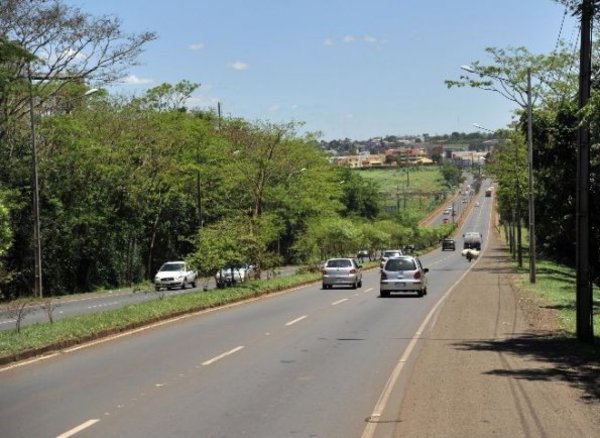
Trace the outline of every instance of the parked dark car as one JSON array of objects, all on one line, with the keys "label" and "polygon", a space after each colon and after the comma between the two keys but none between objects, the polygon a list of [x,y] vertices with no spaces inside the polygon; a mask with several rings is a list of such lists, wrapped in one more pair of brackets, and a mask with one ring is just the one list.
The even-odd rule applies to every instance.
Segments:
[{"label": "parked dark car", "polygon": [[442,251],[449,250],[455,251],[456,249],[456,244],[454,239],[449,238],[445,238],[442,242]]}]

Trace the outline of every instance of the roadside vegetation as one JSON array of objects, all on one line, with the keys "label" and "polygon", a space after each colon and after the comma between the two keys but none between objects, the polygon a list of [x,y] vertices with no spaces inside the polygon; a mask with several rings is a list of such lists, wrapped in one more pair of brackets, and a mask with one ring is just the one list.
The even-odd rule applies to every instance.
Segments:
[{"label": "roadside vegetation", "polygon": [[[556,315],[560,328],[565,336],[572,339],[576,339],[576,272],[573,267],[543,258],[536,259],[536,282],[532,284],[529,280],[529,266],[528,247],[525,243],[523,247],[523,261],[522,266],[518,265],[516,250],[510,254],[515,274],[514,285],[533,297],[539,305],[551,310]],[[595,310],[593,317],[593,327],[600,327],[600,289],[597,285],[593,285],[593,298]],[[584,355],[588,355],[596,361],[600,356],[600,342],[578,348],[576,343],[572,347]],[[504,228],[501,233],[510,249],[509,235]],[[523,227],[522,232],[523,240],[527,242],[528,230]],[[600,341],[600,334],[596,333],[595,337]],[[562,333],[556,333],[557,337]]]},{"label": "roadside vegetation", "polygon": [[[0,293],[5,300],[30,297],[34,290],[34,223],[31,213],[32,135],[29,105],[32,101],[39,186],[40,232],[43,297],[52,297],[125,287],[149,281],[164,261],[187,258],[204,277],[229,264],[247,263],[255,266],[256,275],[282,263],[312,264],[329,256],[355,254],[359,250],[419,244],[434,238],[434,233],[419,228],[417,218],[386,209],[379,187],[355,172],[332,165],[319,145],[317,134],[299,134],[298,123],[274,123],[221,116],[214,111],[186,108],[186,102],[202,85],[183,79],[175,84],[161,84],[137,96],[112,95],[102,86],[113,83],[137,58],[145,46],[156,37],[153,33],[122,35],[119,22],[90,16],[58,0],[54,2],[17,0],[0,12],[0,21],[4,30],[0,51],[7,62],[0,64],[0,191]],[[57,63],[33,53],[87,53],[88,47],[72,47],[88,29],[95,29],[93,46],[106,48],[86,63],[79,57],[66,57]],[[26,71],[45,72],[44,80],[30,79]],[[347,238],[344,245],[317,242],[336,242],[340,233]],[[36,33],[43,27],[53,38]]]}]

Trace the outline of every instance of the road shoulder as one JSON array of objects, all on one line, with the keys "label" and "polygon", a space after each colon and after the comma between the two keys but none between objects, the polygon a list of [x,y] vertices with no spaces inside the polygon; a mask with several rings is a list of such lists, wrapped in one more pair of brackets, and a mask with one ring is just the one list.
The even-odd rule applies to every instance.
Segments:
[{"label": "road shoulder", "polygon": [[495,232],[490,238],[489,247],[472,271],[459,283],[442,308],[434,326],[425,336],[408,382],[398,418],[388,423],[395,428],[387,431],[387,436],[416,437],[512,436],[583,437],[600,436],[600,392],[597,369],[565,354],[564,339],[558,331],[552,312],[540,306],[537,300],[513,288],[511,278],[513,272],[508,262],[506,249]]}]

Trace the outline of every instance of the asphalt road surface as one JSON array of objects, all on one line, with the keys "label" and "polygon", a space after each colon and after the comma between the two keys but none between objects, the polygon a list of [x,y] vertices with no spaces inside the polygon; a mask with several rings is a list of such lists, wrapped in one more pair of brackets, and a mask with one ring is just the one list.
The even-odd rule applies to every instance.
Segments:
[{"label": "asphalt road surface", "polygon": [[[46,358],[0,370],[0,422],[3,437],[154,437],[177,436],[212,437],[360,437],[372,436],[378,418],[399,410],[404,377],[414,362],[414,339],[426,328],[422,321],[430,321],[440,300],[471,266],[460,254],[463,239],[457,238],[457,251],[435,251],[421,257],[424,266],[430,268],[428,293],[425,297],[407,296],[379,297],[378,270],[364,273],[363,288],[322,290],[319,283],[253,301],[186,317],[88,346],[72,348]],[[481,194],[480,207],[473,209],[459,232],[480,231],[485,241],[489,228],[491,205]]]}]

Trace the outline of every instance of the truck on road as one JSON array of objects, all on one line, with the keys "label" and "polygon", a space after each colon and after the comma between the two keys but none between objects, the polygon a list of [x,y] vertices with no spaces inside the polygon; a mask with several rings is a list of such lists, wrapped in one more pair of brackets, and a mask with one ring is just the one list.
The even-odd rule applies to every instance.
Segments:
[{"label": "truck on road", "polygon": [[463,235],[464,241],[463,245],[463,249],[474,249],[480,252],[482,241],[482,234],[478,232],[468,232]]}]

